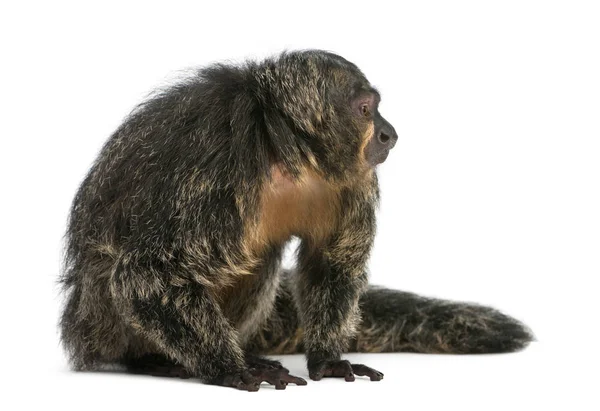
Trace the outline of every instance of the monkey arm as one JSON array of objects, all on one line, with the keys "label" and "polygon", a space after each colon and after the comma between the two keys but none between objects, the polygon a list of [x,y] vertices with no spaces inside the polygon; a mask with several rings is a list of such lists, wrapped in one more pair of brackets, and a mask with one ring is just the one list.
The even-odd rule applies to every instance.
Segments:
[{"label": "monkey arm", "polygon": [[361,291],[366,283],[366,275],[351,275],[331,260],[330,254],[325,250],[301,250],[301,259],[306,261],[299,268],[296,289],[296,296],[300,309],[300,316],[304,331],[304,343],[307,356],[309,370],[321,362],[327,360],[339,360],[346,349],[350,340],[353,336],[360,317],[358,310],[358,301]]},{"label": "monkey arm", "polygon": [[359,201],[354,198],[342,198],[343,216],[334,233],[324,246],[320,246],[304,241],[299,249],[298,270],[295,294],[304,331],[304,341],[310,378],[318,380],[325,376],[344,377],[348,381],[354,380],[354,375],[368,375],[373,380],[380,380],[384,375],[363,365],[354,365],[341,360],[341,354],[347,350],[349,342],[354,336],[360,320],[359,299],[367,284],[367,277],[365,267],[372,244],[375,226],[373,201]]}]

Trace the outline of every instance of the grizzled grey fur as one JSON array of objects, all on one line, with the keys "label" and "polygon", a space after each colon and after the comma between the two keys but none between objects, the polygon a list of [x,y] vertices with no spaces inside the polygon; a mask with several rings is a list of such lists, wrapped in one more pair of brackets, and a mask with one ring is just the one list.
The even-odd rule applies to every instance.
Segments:
[{"label": "grizzled grey fur", "polygon": [[[375,232],[375,211],[379,196],[375,166],[384,161],[397,138],[394,128],[378,113],[379,94],[355,65],[332,53],[315,50],[285,53],[271,59],[236,66],[219,64],[200,69],[192,77],[157,93],[134,110],[108,140],[75,196],[68,225],[66,259],[62,281],[67,299],[60,323],[62,341],[74,370],[91,370],[107,364],[121,364],[132,372],[198,378],[205,382],[254,391],[265,381],[282,390],[288,383],[305,384],[305,380],[290,375],[278,362],[265,359],[261,354],[306,352],[310,378],[341,377],[351,382],[357,374],[379,381],[383,374],[366,366],[341,360],[343,352],[407,351],[429,353],[482,353],[515,351],[524,347],[533,339],[528,329],[517,321],[490,308],[419,297],[412,294],[369,286],[365,268]],[[301,238],[296,272],[284,273],[280,267],[282,249],[292,235]]]}]

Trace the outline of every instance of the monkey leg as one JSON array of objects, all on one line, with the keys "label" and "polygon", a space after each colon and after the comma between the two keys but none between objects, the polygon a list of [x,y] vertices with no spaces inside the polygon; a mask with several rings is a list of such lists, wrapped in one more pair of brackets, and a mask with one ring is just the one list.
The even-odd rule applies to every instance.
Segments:
[{"label": "monkey leg", "polygon": [[[121,261],[111,279],[111,289],[115,301],[126,322],[132,329],[160,351],[161,356],[145,356],[129,361],[128,367],[134,371],[155,375],[181,376],[197,377],[210,384],[227,386],[249,391],[257,391],[262,381],[273,384],[280,390],[290,382],[301,385],[303,380],[290,376],[284,368],[276,372],[272,370],[251,370],[245,360],[244,354],[238,343],[237,334],[221,311],[219,306],[205,287],[196,282],[185,280],[183,275],[178,276],[174,270],[166,274],[154,267]],[[178,279],[167,284],[164,278]]]},{"label": "monkey leg", "polygon": [[67,292],[67,298],[64,310],[60,320],[61,338],[73,368],[80,371],[97,369],[106,364],[118,362],[125,354],[128,348],[127,328],[123,323],[119,312],[112,300],[108,277],[113,264],[95,256],[72,267],[69,273],[71,277],[68,283],[63,283]]},{"label": "monkey leg", "polygon": [[[128,325],[160,350],[161,354],[181,365],[190,376],[198,377],[208,383],[233,387],[244,390],[257,391],[262,380],[251,375],[245,362],[243,352],[237,343],[237,335],[221,312],[219,307],[205,287],[195,282],[189,281],[171,271],[167,274],[154,267],[121,260],[111,280],[111,288],[115,301]],[[145,370],[153,367],[134,363],[134,368]],[[176,284],[166,283],[165,278],[178,278]]]}]

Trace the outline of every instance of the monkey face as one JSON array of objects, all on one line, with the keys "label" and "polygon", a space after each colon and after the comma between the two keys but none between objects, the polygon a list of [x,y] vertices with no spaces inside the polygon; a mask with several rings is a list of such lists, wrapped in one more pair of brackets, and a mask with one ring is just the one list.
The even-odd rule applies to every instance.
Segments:
[{"label": "monkey face", "polygon": [[351,103],[353,114],[362,122],[367,122],[368,126],[367,131],[364,136],[363,145],[363,155],[368,164],[373,167],[385,161],[390,151],[396,144],[398,136],[393,126],[386,120],[381,115],[378,110],[378,106],[380,99],[379,93],[374,89],[370,88],[369,90],[359,92],[353,98]]}]

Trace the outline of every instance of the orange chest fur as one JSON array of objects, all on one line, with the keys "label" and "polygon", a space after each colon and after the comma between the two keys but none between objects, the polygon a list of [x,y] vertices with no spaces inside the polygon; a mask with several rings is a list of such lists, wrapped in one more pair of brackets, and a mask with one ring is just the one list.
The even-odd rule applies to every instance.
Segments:
[{"label": "orange chest fur", "polygon": [[274,165],[271,178],[265,185],[261,194],[261,205],[258,218],[258,224],[254,232],[256,241],[263,244],[282,244],[292,236],[318,241],[327,238],[336,225],[339,212],[339,193],[337,189],[315,174],[307,173],[298,179],[293,179],[283,174],[279,168]]}]

